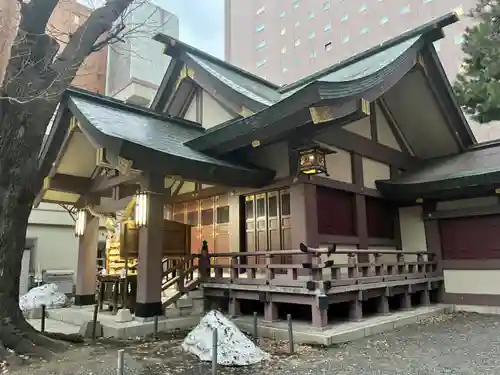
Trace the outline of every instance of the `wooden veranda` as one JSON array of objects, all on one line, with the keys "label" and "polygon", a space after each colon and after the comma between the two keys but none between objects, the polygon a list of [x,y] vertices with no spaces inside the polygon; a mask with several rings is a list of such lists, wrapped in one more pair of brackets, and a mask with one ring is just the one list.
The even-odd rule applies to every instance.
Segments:
[{"label": "wooden veranda", "polygon": [[[349,303],[349,319],[358,320],[362,318],[364,302],[371,301],[376,303],[377,312],[385,314],[390,312],[390,299],[401,309],[411,308],[413,304],[429,305],[432,300],[439,300],[439,294],[443,285],[443,277],[436,254],[425,252],[405,252],[389,250],[370,251],[366,250],[340,250],[331,255],[327,248],[315,250],[314,254],[306,254],[300,250],[257,252],[240,252],[211,254],[206,251],[188,256],[176,266],[164,270],[164,290],[175,290],[164,304],[165,308],[186,293],[200,286],[203,287],[207,308],[217,307],[226,310],[232,316],[237,316],[243,313],[242,308],[243,301],[252,301],[262,305],[264,321],[277,321],[280,305],[299,305],[310,309],[311,324],[316,327],[325,327],[328,323],[328,310],[339,303]],[[294,258],[294,264],[279,264],[284,255]]]}]

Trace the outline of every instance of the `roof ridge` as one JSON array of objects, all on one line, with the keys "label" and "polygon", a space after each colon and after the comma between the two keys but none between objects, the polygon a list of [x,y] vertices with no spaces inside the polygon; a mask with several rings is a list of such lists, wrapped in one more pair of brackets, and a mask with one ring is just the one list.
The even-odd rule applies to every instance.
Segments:
[{"label": "roof ridge", "polygon": [[[226,67],[238,73],[246,76],[249,78],[267,86],[272,89],[277,90],[281,87],[280,86],[268,80],[254,74],[233,64],[222,59],[220,59],[210,54],[190,45],[170,36],[162,33],[158,33],[152,39],[159,42],[169,47],[180,47],[184,49],[188,52],[217,64],[222,64]],[[166,54],[168,54],[168,48],[166,48]]]},{"label": "roof ridge", "polygon": [[345,59],[331,66],[303,78],[290,84],[284,85],[279,88],[278,93],[284,93],[327,75],[360,61],[386,50],[396,45],[422,34],[426,34],[434,30],[439,30],[458,21],[459,18],[456,12],[450,12],[445,15],[433,20],[377,45]]},{"label": "roof ridge", "polygon": [[165,121],[175,121],[184,125],[196,128],[201,130],[204,129],[201,124],[179,117],[160,113],[149,108],[136,105],[124,102],[118,99],[72,86],[66,90],[65,95],[71,96],[72,95],[85,99],[108,105],[116,109],[128,110],[133,112]]}]

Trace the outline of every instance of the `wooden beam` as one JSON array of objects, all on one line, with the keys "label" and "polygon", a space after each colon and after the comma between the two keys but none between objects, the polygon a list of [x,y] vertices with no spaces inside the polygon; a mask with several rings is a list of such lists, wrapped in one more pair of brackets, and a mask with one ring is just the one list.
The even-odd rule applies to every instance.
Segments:
[{"label": "wooden beam", "polygon": [[56,174],[51,178],[49,180],[49,184],[48,189],[57,191],[62,192],[66,192],[78,194],[82,195],[88,193],[92,182],[92,180],[88,178],[84,177],[70,175],[64,174]]},{"label": "wooden beam", "polygon": [[90,189],[90,193],[97,193],[105,191],[123,184],[128,184],[139,183],[142,177],[142,175],[138,173],[132,173],[134,174],[120,175],[114,177],[104,176],[100,176],[95,179]]},{"label": "wooden beam", "polygon": [[[362,249],[368,249],[368,230],[367,223],[366,200],[364,195],[360,194],[355,194],[355,209],[356,231],[357,236],[360,240],[358,248]],[[352,160],[352,172],[353,180],[354,184],[358,186],[358,188],[363,189],[364,187],[363,161],[361,155],[353,153],[351,154]]]},{"label": "wooden beam", "polygon": [[118,211],[124,210],[133,198],[133,196],[129,196],[118,200],[115,200],[111,198],[101,198],[100,204],[93,207],[93,210],[98,213],[104,214],[115,213]]}]

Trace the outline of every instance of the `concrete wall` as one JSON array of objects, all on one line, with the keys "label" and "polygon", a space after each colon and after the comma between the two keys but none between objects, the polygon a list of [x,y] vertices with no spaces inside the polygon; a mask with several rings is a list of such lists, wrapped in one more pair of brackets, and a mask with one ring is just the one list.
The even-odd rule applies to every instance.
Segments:
[{"label": "concrete wall", "polygon": [[[29,220],[28,228],[26,238],[34,241],[34,248],[31,250],[29,266],[31,275],[37,271],[38,266],[42,272],[46,270],[64,270],[73,271],[76,277],[78,257],[78,239],[74,234],[74,221],[65,209],[56,204],[41,203],[39,207],[32,210]],[[99,241],[105,241],[105,232],[101,231]]]}]

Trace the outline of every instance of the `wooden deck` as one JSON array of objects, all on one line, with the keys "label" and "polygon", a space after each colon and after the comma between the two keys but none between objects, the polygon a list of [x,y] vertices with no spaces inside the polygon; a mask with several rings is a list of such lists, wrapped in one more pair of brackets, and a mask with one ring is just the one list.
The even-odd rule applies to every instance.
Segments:
[{"label": "wooden deck", "polygon": [[401,309],[409,309],[413,304],[430,305],[431,299],[439,300],[443,282],[443,275],[435,255],[427,252],[406,252],[390,250],[380,250],[376,251],[362,250],[337,251],[330,255],[327,249],[317,249],[312,253],[305,253],[299,250],[258,252],[254,253],[225,253],[192,255],[165,272],[165,290],[175,288],[176,292],[173,300],[199,285],[203,286],[205,298],[208,304],[218,303],[227,304],[228,313],[235,316],[241,314],[241,305],[247,301],[262,304],[264,319],[270,321],[278,320],[278,309],[285,304],[289,308],[294,305],[310,306],[311,323],[317,327],[325,327],[328,322],[328,312],[331,306],[341,303],[349,303],[349,317],[355,321],[363,317],[363,306],[369,301],[376,304],[378,313],[389,313],[394,301]]}]

